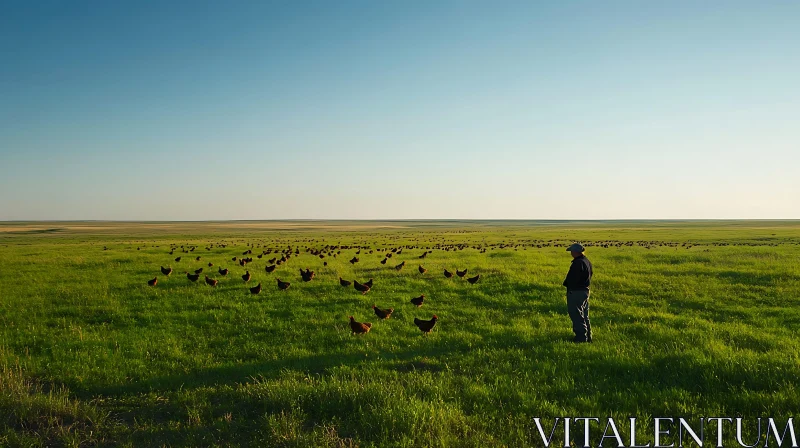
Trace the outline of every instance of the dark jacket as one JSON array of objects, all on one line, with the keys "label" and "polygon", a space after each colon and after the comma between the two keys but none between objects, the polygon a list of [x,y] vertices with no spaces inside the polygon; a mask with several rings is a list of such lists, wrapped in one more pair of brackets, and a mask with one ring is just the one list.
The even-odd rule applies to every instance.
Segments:
[{"label": "dark jacket", "polygon": [[592,263],[583,255],[573,259],[573,260],[563,285],[569,290],[589,290],[592,274]]}]

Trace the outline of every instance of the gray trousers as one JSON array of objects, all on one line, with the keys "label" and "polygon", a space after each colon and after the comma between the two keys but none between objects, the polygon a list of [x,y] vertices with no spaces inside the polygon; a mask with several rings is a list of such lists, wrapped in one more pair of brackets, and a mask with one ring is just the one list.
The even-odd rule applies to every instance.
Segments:
[{"label": "gray trousers", "polygon": [[567,303],[568,313],[571,319],[576,341],[584,341],[591,340],[592,334],[589,317],[589,300],[590,292],[587,290],[567,290]]}]

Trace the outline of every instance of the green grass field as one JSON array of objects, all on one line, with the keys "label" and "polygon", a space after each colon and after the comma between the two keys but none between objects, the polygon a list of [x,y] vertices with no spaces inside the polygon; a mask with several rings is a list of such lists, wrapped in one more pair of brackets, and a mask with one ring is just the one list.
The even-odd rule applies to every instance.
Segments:
[{"label": "green grass field", "polygon": [[[577,416],[619,417],[701,416],[792,417],[800,407],[800,222],[448,222],[256,222],[175,224],[71,223],[0,223],[0,446],[533,446],[540,444],[532,417]],[[582,241],[595,268],[591,300],[594,344],[574,344],[561,283],[571,262],[565,244]],[[202,267],[220,282],[216,288],[188,281],[183,272]],[[374,277],[374,289],[365,295],[339,285],[338,277],[363,281]],[[246,286],[239,276],[246,270],[230,259],[252,248],[251,280]],[[291,246],[293,255],[273,273],[265,273],[267,259]],[[413,325],[414,317],[429,318],[435,313],[440,319],[432,334],[425,336]],[[367,335],[351,336],[347,316],[374,323]],[[477,284],[442,276],[444,268],[482,275]],[[396,308],[391,320],[378,321],[371,305]],[[298,269],[308,267],[317,274],[310,283],[301,282]],[[327,247],[340,255],[320,258],[306,252]],[[381,266],[384,249],[403,249]],[[275,277],[292,282],[288,291],[278,291]],[[408,300],[423,293],[425,305],[416,309]],[[263,291],[254,297],[246,288],[263,281]],[[170,264],[175,272],[167,279],[158,270]],[[231,268],[227,279],[217,274],[217,267]],[[359,249],[360,263],[348,263]],[[145,283],[158,275],[157,287]],[[406,260],[402,272],[393,267]]]}]

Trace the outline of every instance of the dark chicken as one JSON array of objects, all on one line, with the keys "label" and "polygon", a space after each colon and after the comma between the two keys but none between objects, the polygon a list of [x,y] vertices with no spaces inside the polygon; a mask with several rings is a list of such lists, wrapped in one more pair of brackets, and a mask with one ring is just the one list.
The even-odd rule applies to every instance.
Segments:
[{"label": "dark chicken", "polygon": [[314,278],[315,274],[313,271],[311,271],[307,268],[304,272],[301,268],[300,271],[301,277],[304,282],[309,282]]},{"label": "dark chicken", "polygon": [[161,271],[163,275],[168,276],[172,273],[172,269],[171,267],[165,268],[162,265],[161,267]]},{"label": "dark chicken", "polygon": [[381,319],[389,319],[395,308],[391,308],[383,310],[379,308],[375,305],[373,305],[373,309],[377,317]]},{"label": "dark chicken", "polygon": [[277,279],[277,284],[279,289],[282,290],[286,290],[290,287],[291,283],[289,282],[284,282],[279,279]]},{"label": "dark chicken", "polygon": [[205,281],[209,286],[216,287],[218,280],[209,278],[206,274],[205,279]]},{"label": "dark chicken", "polygon": [[262,288],[262,284],[260,282],[258,285],[249,288],[251,294],[258,294],[261,292]]},{"label": "dark chicken", "polygon": [[425,296],[423,293],[421,296],[413,298],[410,301],[412,304],[418,307],[421,307],[423,304]]},{"label": "dark chicken", "polygon": [[339,282],[341,286],[345,287],[349,287],[352,283],[351,281],[345,280],[340,277],[339,278]]},{"label": "dark chicken", "polygon": [[147,284],[150,286],[156,286],[157,282],[157,277],[153,278],[155,279],[149,280],[148,280]]},{"label": "dark chicken", "polygon": [[248,270],[246,273],[241,276],[244,282],[249,282],[250,278],[251,280],[251,275]]},{"label": "dark chicken", "polygon": [[367,285],[359,283],[358,281],[354,280],[353,283],[354,288],[358,291],[362,293],[362,295],[363,295],[370,291],[371,287]]},{"label": "dark chicken", "polygon": [[414,320],[415,325],[425,334],[430,333],[438,321],[438,317],[435,315],[429,320],[423,320],[416,318]]}]

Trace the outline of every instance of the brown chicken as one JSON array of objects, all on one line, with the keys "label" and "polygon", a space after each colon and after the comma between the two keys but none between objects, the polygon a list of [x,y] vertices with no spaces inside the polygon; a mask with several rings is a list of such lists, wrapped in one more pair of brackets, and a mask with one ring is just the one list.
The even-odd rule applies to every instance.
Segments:
[{"label": "brown chicken", "polygon": [[276,265],[273,264],[265,267],[265,270],[267,273],[271,273],[276,269]]},{"label": "brown chicken", "polygon": [[196,259],[196,261],[200,261],[201,257],[199,256],[197,256]]},{"label": "brown chicken", "polygon": [[375,305],[373,305],[373,309],[377,317],[381,319],[389,319],[395,308],[391,308],[383,310],[379,308]]},{"label": "brown chicken", "polygon": [[381,262],[380,263],[380,264],[385,265],[388,260],[388,258],[383,258]]},{"label": "brown chicken", "polygon": [[191,274],[187,272],[186,275],[189,280],[193,282],[196,282],[199,278],[199,274]]},{"label": "brown chicken", "polygon": [[251,275],[248,270],[246,273],[241,276],[244,282],[249,282],[250,278],[251,280]]},{"label": "brown chicken", "polygon": [[470,284],[474,284],[477,283],[480,278],[480,275],[476,275],[476,276],[469,278],[467,280]]},{"label": "brown chicken", "polygon": [[149,280],[148,280],[147,284],[150,286],[156,286],[157,284],[157,277],[153,278],[155,279]]},{"label": "brown chicken", "polygon": [[405,261],[404,261],[396,266],[395,267],[396,270],[399,271],[405,266]]},{"label": "brown chicken", "polygon": [[421,275],[422,274],[423,274],[427,272],[427,268],[426,270],[423,266],[420,265],[418,268],[418,269]]},{"label": "brown chicken", "polygon": [[359,283],[358,281],[354,280],[353,283],[354,288],[358,291],[362,293],[362,295],[363,295],[370,291],[371,287],[367,285]]},{"label": "brown chicken", "polygon": [[434,314],[431,320],[423,320],[416,318],[414,320],[415,325],[425,334],[430,333],[438,321],[438,317]]},{"label": "brown chicken", "polygon": [[261,292],[262,288],[262,284],[260,282],[258,285],[249,288],[251,294],[258,294]]},{"label": "brown chicken", "polygon": [[354,264],[360,261],[357,257],[354,256],[351,260],[348,261],[352,264]]},{"label": "brown chicken", "polygon": [[168,276],[172,273],[172,269],[171,267],[165,268],[162,265],[161,267],[161,271],[163,275]]},{"label": "brown chicken", "polygon": [[300,271],[301,277],[304,282],[309,282],[314,278],[315,274],[313,271],[311,271],[307,268],[304,272],[301,268]]},{"label": "brown chicken", "polygon": [[340,277],[339,278],[339,282],[341,286],[345,287],[349,287],[352,283],[351,281],[345,280]]},{"label": "brown chicken", "polygon": [[195,272],[194,270],[195,274],[199,274],[203,272],[203,268],[198,268],[200,269],[196,269]]},{"label": "brown chicken", "polygon": [[363,283],[363,285],[365,285],[369,287],[370,289],[371,287],[372,289],[374,280],[371,277],[368,281]]},{"label": "brown chicken", "polygon": [[208,265],[208,267],[213,267],[213,263],[211,262],[209,262]]},{"label": "brown chicken", "polygon": [[218,280],[209,278],[206,274],[205,278],[205,282],[209,285],[213,287],[216,287]]},{"label": "brown chicken", "polygon": [[452,278],[454,274],[446,269],[444,269],[444,276],[447,278]]},{"label": "brown chicken", "polygon": [[226,269],[222,269],[221,266],[218,270],[218,273],[223,276],[227,276],[228,272],[229,272],[227,268]]},{"label": "brown chicken", "polygon": [[180,261],[182,257],[178,257],[173,261],[177,262],[181,262]]},{"label": "brown chicken", "polygon": [[465,269],[462,271],[456,270],[456,275],[457,275],[462,278],[467,274],[467,269]]},{"label": "brown chicken", "polygon": [[282,290],[286,290],[290,287],[291,283],[289,282],[284,282],[279,279],[277,279],[277,284],[279,289]]},{"label": "brown chicken", "polygon": [[355,321],[354,317],[350,315],[350,326],[353,334],[363,334],[367,333],[371,330],[372,324],[367,322],[363,322],[365,323]]},{"label": "brown chicken", "polygon": [[423,293],[421,296],[413,298],[409,301],[413,304],[418,307],[421,307],[423,304],[425,296]]}]

